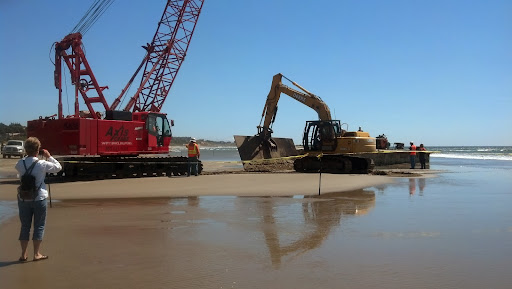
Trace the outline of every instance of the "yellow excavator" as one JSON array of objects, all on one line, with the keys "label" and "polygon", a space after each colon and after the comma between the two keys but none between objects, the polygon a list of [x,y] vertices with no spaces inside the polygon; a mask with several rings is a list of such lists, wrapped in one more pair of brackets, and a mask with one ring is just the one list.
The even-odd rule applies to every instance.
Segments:
[{"label": "yellow excavator", "polygon": [[[294,169],[298,172],[319,172],[317,171],[336,173],[368,173],[372,171],[374,166],[372,159],[358,156],[359,153],[376,152],[376,139],[372,137],[368,133],[361,130],[348,132],[342,128],[342,123],[338,120],[332,120],[330,110],[326,103],[319,97],[279,73],[274,75],[270,91],[267,98],[256,136],[234,136],[237,147],[242,161],[293,156],[297,157],[298,153],[291,139],[272,137],[272,126],[276,118],[278,103],[281,93],[285,94],[318,112],[319,120],[307,121],[304,129],[302,143],[305,155],[294,160]],[[282,78],[288,79],[298,90],[282,84]]]}]

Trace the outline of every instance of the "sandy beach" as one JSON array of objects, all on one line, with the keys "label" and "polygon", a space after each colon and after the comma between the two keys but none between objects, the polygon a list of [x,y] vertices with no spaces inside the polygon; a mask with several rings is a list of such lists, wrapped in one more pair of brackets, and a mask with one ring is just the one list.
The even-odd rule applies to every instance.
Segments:
[{"label": "sandy beach", "polygon": [[[84,182],[74,182],[50,184],[51,197],[56,200],[86,199],[139,198],[174,197],[205,196],[278,196],[311,195],[319,194],[319,185],[321,193],[328,193],[354,190],[389,183],[393,180],[385,176],[369,175],[346,175],[322,174],[321,180],[318,174],[274,173],[235,174],[243,169],[228,170],[231,173],[218,173],[225,170],[227,162],[204,162],[204,171],[206,175],[187,177],[157,177],[103,180]],[[16,200],[15,190],[17,185],[3,182],[0,186],[0,200]],[[6,175],[15,176],[15,172],[12,168],[17,160],[0,160],[4,164],[0,166]],[[211,175],[207,173],[216,173]]]},{"label": "sandy beach", "polygon": [[[320,197],[318,191],[320,179],[318,174],[279,173],[223,173],[224,163],[205,163],[205,175],[194,177],[160,177],[51,184],[52,201],[42,251],[50,257],[46,261],[19,263],[18,222],[16,215],[0,225],[0,278],[3,288],[180,288],[345,288],[357,286],[364,288],[506,288],[512,281],[507,272],[511,264],[507,253],[512,250],[511,215],[493,204],[506,202],[500,192],[508,185],[498,181],[504,177],[492,172],[497,181],[486,187],[492,192],[483,199],[471,191],[473,174],[462,180],[460,174],[424,178],[414,174],[404,178],[370,175],[344,175],[322,174]],[[0,185],[0,200],[15,209],[14,184],[3,181]],[[485,203],[490,203],[499,219],[480,218],[477,213]],[[472,202],[462,202],[457,188],[472,196]],[[0,160],[2,173],[12,174],[5,160]],[[494,226],[490,232],[488,222]],[[447,195],[446,190],[456,192]],[[432,170],[425,175],[432,176]]]},{"label": "sandy beach", "polygon": [[[512,89],[511,82],[512,1],[201,1],[5,1],[0,5],[3,55],[0,64],[0,289],[360,289],[512,289]],[[52,156],[51,163],[23,157],[43,159]]]},{"label": "sandy beach", "polygon": [[[191,221],[183,218],[189,213],[194,213],[194,222],[201,222],[212,217],[208,211],[201,210],[199,197],[210,196],[220,196],[220,202],[229,196],[246,197],[282,197],[287,200],[294,196],[315,196],[319,193],[327,195],[338,192],[358,191],[364,188],[392,183],[392,179],[385,176],[359,175],[341,175],[323,174],[320,181],[319,174],[275,173],[236,174],[237,168],[228,173],[218,173],[225,170],[226,164],[221,162],[205,162],[205,175],[188,177],[156,177],[133,179],[121,179],[50,184],[52,207],[49,211],[43,250],[51,258],[44,262],[31,262],[22,265],[15,261],[19,250],[17,238],[19,227],[17,218],[13,217],[0,227],[0,237],[2,248],[0,255],[0,278],[7,288],[27,288],[31,286],[39,286],[43,288],[70,288],[72,283],[75,288],[93,288],[100,284],[105,288],[222,288],[217,286],[209,287],[211,281],[194,281],[197,274],[207,274],[207,272],[195,272],[198,268],[187,270],[178,264],[185,262],[198,262],[197,267],[202,263],[201,250],[211,250],[207,245],[201,249],[193,242],[202,242],[206,239],[216,238],[215,230],[199,239],[183,225]],[[129,275],[140,281],[166,275],[171,268],[173,273],[167,277],[176,286],[146,286],[142,283],[134,283],[123,276]],[[0,186],[0,200],[15,202],[16,184],[4,181]],[[18,160],[1,160],[0,173],[14,177],[13,165]],[[180,244],[161,242],[167,238],[168,230],[180,233],[182,239]],[[23,278],[25,266],[32,266],[40,275],[29,280]],[[232,262],[233,269],[248,256],[239,251],[238,261]],[[233,215],[234,219],[245,218],[246,211],[242,210]],[[113,273],[98,278],[97,273],[107,270]],[[237,247],[244,245],[236,243],[238,232],[230,242]],[[132,264],[139,268],[126,270],[126,264]],[[95,278],[84,278],[84,273],[95,274]],[[218,275],[215,282],[228,282]],[[181,208],[170,210],[169,205]],[[173,260],[174,264],[165,264],[169,260]],[[229,198],[226,205],[235,199]],[[225,205],[218,203],[220,209]],[[174,278],[180,276],[179,281]]]}]

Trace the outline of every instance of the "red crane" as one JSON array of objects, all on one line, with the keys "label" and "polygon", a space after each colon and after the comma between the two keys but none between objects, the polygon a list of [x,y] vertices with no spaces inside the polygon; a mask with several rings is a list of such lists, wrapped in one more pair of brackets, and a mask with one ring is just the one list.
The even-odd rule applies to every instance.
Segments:
[{"label": "red crane", "polygon": [[[124,109],[124,111],[145,111],[150,111],[159,112],[165,100],[179,70],[184,59],[200,13],[203,4],[203,0],[197,0],[195,1],[169,1],[159,23],[157,30],[150,45],[145,47],[148,52],[146,57],[140,65],[145,64],[145,68],[140,86],[135,94],[130,100]],[[116,109],[126,90],[131,84],[132,78],[121,94],[112,105],[112,109]]]},{"label": "red crane", "polygon": [[[62,176],[105,176],[171,174],[179,175],[186,173],[186,164],[184,158],[167,156],[153,157],[141,157],[146,154],[168,154],[172,137],[171,128],[166,116],[161,110],[185,57],[203,5],[204,0],[168,0],[151,43],[145,45],[146,55],[126,86],[110,107],[103,93],[109,86],[100,86],[83,51],[82,34],[79,32],[71,33],[55,44],[55,64],[54,79],[59,95],[57,116],[41,117],[27,123],[27,135],[39,137],[44,147],[57,155],[67,155],[60,160],[64,163]],[[65,117],[62,111],[62,63],[67,66],[75,92],[74,114]],[[140,85],[123,110],[116,110],[143,66],[144,68]],[[87,110],[81,111],[79,105],[79,95],[84,100]],[[94,110],[99,106],[102,110]],[[104,115],[99,111],[106,111]]]}]

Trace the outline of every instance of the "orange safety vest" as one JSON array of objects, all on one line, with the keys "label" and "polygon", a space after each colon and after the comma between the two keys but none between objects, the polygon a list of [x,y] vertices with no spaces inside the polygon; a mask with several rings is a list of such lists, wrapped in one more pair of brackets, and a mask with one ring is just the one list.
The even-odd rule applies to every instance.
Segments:
[{"label": "orange safety vest", "polygon": [[194,157],[199,155],[199,149],[197,144],[195,143],[189,143],[188,146],[188,157]]},{"label": "orange safety vest", "polygon": [[410,149],[411,151],[410,155],[416,155],[416,146],[415,145],[411,145]]}]

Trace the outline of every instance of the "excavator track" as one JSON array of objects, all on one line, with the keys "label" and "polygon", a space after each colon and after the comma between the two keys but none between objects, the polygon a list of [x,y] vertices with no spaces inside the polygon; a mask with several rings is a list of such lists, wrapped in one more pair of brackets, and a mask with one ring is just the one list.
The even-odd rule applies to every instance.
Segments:
[{"label": "excavator track", "polygon": [[342,154],[331,154],[327,155],[325,153],[322,157],[312,156],[306,156],[301,158],[297,158],[294,162],[294,168],[296,172],[311,173],[324,172],[328,173],[349,174],[367,174],[372,172],[375,166],[372,159],[354,156],[350,156]]},{"label": "excavator track", "polygon": [[[182,176],[187,175],[188,169],[187,157],[91,157],[84,157],[65,156],[55,158],[62,164],[63,169],[58,173],[51,176],[53,181],[62,182],[86,180],[115,179],[166,176]],[[200,174],[203,169],[203,164],[199,161],[198,169]]]}]

